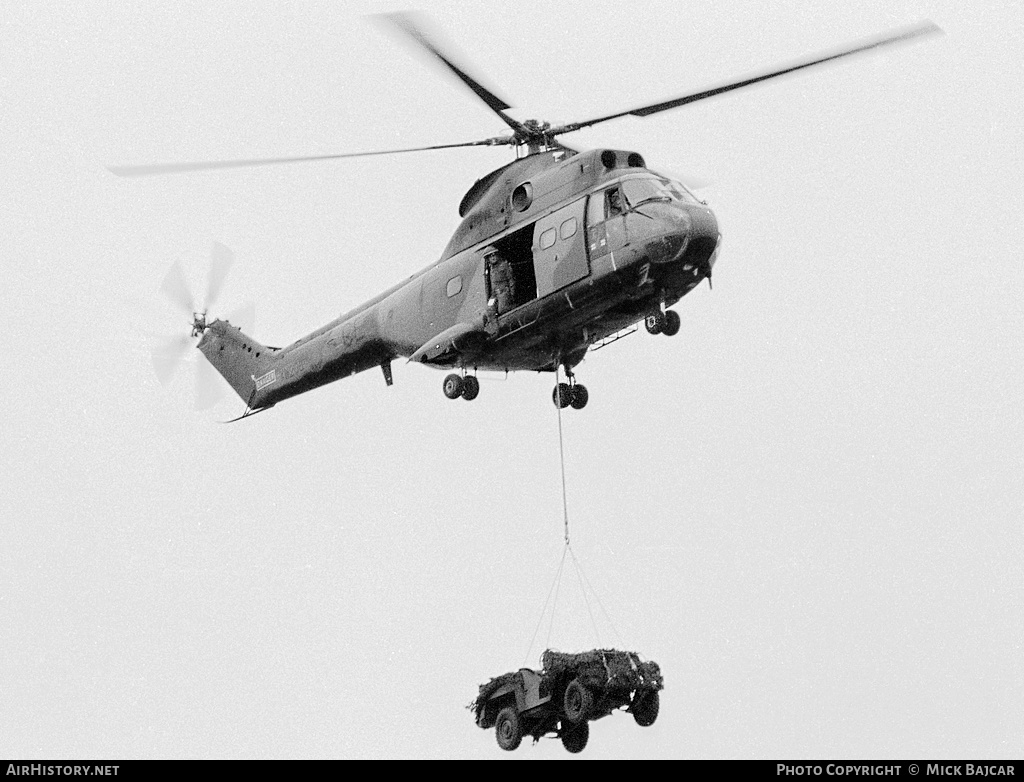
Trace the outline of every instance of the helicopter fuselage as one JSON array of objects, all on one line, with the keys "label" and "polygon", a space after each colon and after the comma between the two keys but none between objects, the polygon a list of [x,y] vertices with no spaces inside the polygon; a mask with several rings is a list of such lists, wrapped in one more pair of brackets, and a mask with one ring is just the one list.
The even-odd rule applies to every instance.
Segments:
[{"label": "helicopter fuselage", "polygon": [[378,365],[391,384],[390,362],[401,357],[436,367],[467,371],[572,370],[591,346],[674,303],[712,273],[720,236],[713,212],[678,183],[648,170],[639,154],[609,150],[578,153],[558,148],[520,158],[476,182],[459,206],[463,220],[438,262],[280,351],[266,347],[221,320],[209,324],[198,346],[253,410],[269,407],[286,398]]},{"label": "helicopter fuselage", "polygon": [[[179,267],[174,265],[161,289],[175,303],[193,315],[193,335],[202,333],[198,346],[247,404],[246,415],[342,377],[380,365],[387,384],[392,384],[391,363],[396,358],[462,371],[446,376],[443,386],[446,397],[472,400],[479,394],[478,370],[566,371],[567,383],[557,382],[551,398],[558,407],[582,408],[590,397],[571,372],[587,350],[643,319],[648,332],[674,335],[682,327],[678,313],[666,309],[711,275],[721,238],[714,214],[681,184],[648,169],[639,153],[613,150],[576,151],[558,140],[565,135],[626,116],[646,117],[847,57],[943,33],[927,20],[670,99],[555,126],[540,120],[519,121],[507,113],[511,106],[448,56],[412,15],[401,13],[384,17],[451,72],[511,129],[510,135],[418,147],[325,155],[110,167],[118,176],[139,176],[482,146],[514,146],[518,158],[477,181],[464,196],[458,210],[462,220],[437,262],[284,349],[267,348],[224,321],[206,322],[206,309],[195,313]],[[223,279],[224,263],[211,265],[209,304]],[[165,354],[178,350],[174,346],[154,355],[155,365],[166,365]]]}]

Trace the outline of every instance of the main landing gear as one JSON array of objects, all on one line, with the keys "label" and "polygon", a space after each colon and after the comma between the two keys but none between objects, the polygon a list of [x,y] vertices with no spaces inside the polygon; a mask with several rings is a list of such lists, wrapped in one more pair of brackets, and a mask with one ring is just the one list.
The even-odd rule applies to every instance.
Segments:
[{"label": "main landing gear", "polygon": [[566,372],[568,383],[560,382],[555,386],[552,396],[553,402],[557,408],[562,409],[570,406],[574,409],[583,409],[589,400],[589,392],[585,386],[576,382],[573,374],[567,367]]},{"label": "main landing gear", "polygon": [[461,397],[470,402],[478,396],[480,389],[480,385],[478,379],[474,376],[469,375],[465,376],[461,376],[457,374],[450,374],[445,377],[443,384],[443,390],[446,397],[453,400]]},{"label": "main landing gear", "polygon": [[[560,382],[554,387],[552,398],[555,405],[560,409],[571,407],[578,410],[584,408],[589,400],[589,392],[585,386],[575,382],[575,376],[568,370],[566,376],[569,382]],[[470,402],[480,394],[480,381],[474,376],[451,373],[445,377],[443,383],[443,391],[446,398],[454,400],[460,397]]]},{"label": "main landing gear", "polygon": [[651,314],[646,317],[644,322],[646,330],[651,334],[664,334],[667,336],[674,336],[679,332],[681,325],[681,320],[679,315],[674,311],[668,310],[663,312],[659,311]]}]

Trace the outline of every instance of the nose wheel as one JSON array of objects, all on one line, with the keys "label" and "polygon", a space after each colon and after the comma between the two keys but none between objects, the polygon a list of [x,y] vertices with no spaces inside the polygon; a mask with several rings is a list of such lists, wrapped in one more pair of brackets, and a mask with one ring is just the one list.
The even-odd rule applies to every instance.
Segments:
[{"label": "nose wheel", "polygon": [[681,320],[679,315],[675,311],[669,310],[664,312],[659,311],[651,314],[646,317],[644,322],[646,330],[652,335],[661,334],[668,336],[674,336],[679,332],[681,325]]}]

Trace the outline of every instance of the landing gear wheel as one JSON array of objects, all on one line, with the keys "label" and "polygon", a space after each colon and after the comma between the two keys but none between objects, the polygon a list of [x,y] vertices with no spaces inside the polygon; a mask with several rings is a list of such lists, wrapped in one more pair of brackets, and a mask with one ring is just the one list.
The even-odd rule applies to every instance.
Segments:
[{"label": "landing gear wheel", "polygon": [[569,406],[572,400],[572,387],[566,383],[558,383],[554,388],[552,396],[553,402],[558,409],[563,409]]},{"label": "landing gear wheel", "polygon": [[638,692],[635,697],[631,709],[635,722],[642,727],[647,727],[653,725],[657,718],[659,712],[660,700],[659,691],[655,691]]},{"label": "landing gear wheel", "polygon": [[462,396],[465,400],[470,401],[474,399],[478,396],[480,389],[480,385],[478,379],[474,376],[467,376],[462,379]]},{"label": "landing gear wheel", "polygon": [[589,399],[589,393],[586,387],[581,384],[577,384],[571,387],[570,398],[570,403],[573,409],[581,410],[585,407]]},{"label": "landing gear wheel", "polygon": [[496,737],[499,747],[507,751],[512,751],[518,748],[522,739],[522,729],[518,713],[514,707],[505,707],[499,713],[495,724],[496,728]]},{"label": "landing gear wheel", "polygon": [[677,312],[669,310],[664,313],[664,323],[662,327],[662,333],[669,337],[674,336],[679,332],[681,325],[681,320],[679,315]]},{"label": "landing gear wheel", "polygon": [[449,399],[457,399],[464,393],[464,385],[463,378],[456,374],[449,374],[445,379],[443,385],[444,395]]},{"label": "landing gear wheel", "polygon": [[563,706],[567,719],[571,722],[585,722],[589,716],[593,706],[594,698],[590,690],[577,679],[573,679],[566,688],[563,700]]},{"label": "landing gear wheel", "polygon": [[644,322],[646,330],[651,334],[654,335],[662,333],[665,325],[665,314],[660,312],[647,315]]},{"label": "landing gear wheel", "polygon": [[589,737],[589,722],[582,722],[582,723],[566,725],[563,729],[561,735],[561,740],[566,750],[575,754],[580,752],[586,747]]}]

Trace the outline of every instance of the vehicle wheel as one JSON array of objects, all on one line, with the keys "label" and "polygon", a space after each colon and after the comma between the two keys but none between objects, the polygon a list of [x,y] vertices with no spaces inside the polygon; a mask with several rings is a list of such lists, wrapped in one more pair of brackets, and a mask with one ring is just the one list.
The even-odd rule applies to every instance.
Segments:
[{"label": "vehicle wheel", "polygon": [[654,335],[661,333],[665,323],[665,317],[663,313],[657,312],[647,316],[644,321],[646,330],[651,334]]},{"label": "vehicle wheel", "polygon": [[464,388],[463,378],[456,374],[449,374],[445,379],[443,385],[443,389],[445,396],[449,399],[456,399],[463,394]]},{"label": "vehicle wheel", "polygon": [[657,690],[637,693],[632,705],[631,709],[635,722],[642,727],[647,727],[653,725],[657,718],[659,712],[660,700],[660,696]]},{"label": "vehicle wheel", "polygon": [[522,739],[522,730],[518,713],[514,707],[505,707],[499,713],[495,724],[497,743],[503,750],[512,751],[518,748]]},{"label": "vehicle wheel", "polygon": [[586,747],[589,737],[589,722],[583,722],[567,726],[561,733],[561,740],[566,750],[575,754],[580,752]]},{"label": "vehicle wheel", "polygon": [[679,332],[681,325],[681,320],[679,315],[677,312],[669,310],[665,314],[665,321],[662,327],[662,333],[668,336],[674,336]]},{"label": "vehicle wheel", "polygon": [[558,383],[554,388],[552,396],[553,402],[558,409],[563,409],[568,406],[571,402],[572,395],[571,388],[567,383]]},{"label": "vehicle wheel", "polygon": [[462,396],[465,400],[470,401],[474,399],[478,396],[480,389],[480,385],[478,379],[474,376],[467,376],[461,380],[463,385],[462,392]]},{"label": "vehicle wheel", "polygon": [[563,700],[564,711],[568,720],[572,722],[584,722],[589,716],[593,706],[593,695],[587,687],[580,683],[578,679],[573,679],[566,688]]},{"label": "vehicle wheel", "polygon": [[589,394],[587,388],[580,384],[576,384],[571,389],[571,399],[570,403],[573,408],[579,410],[585,407],[589,399]]}]

